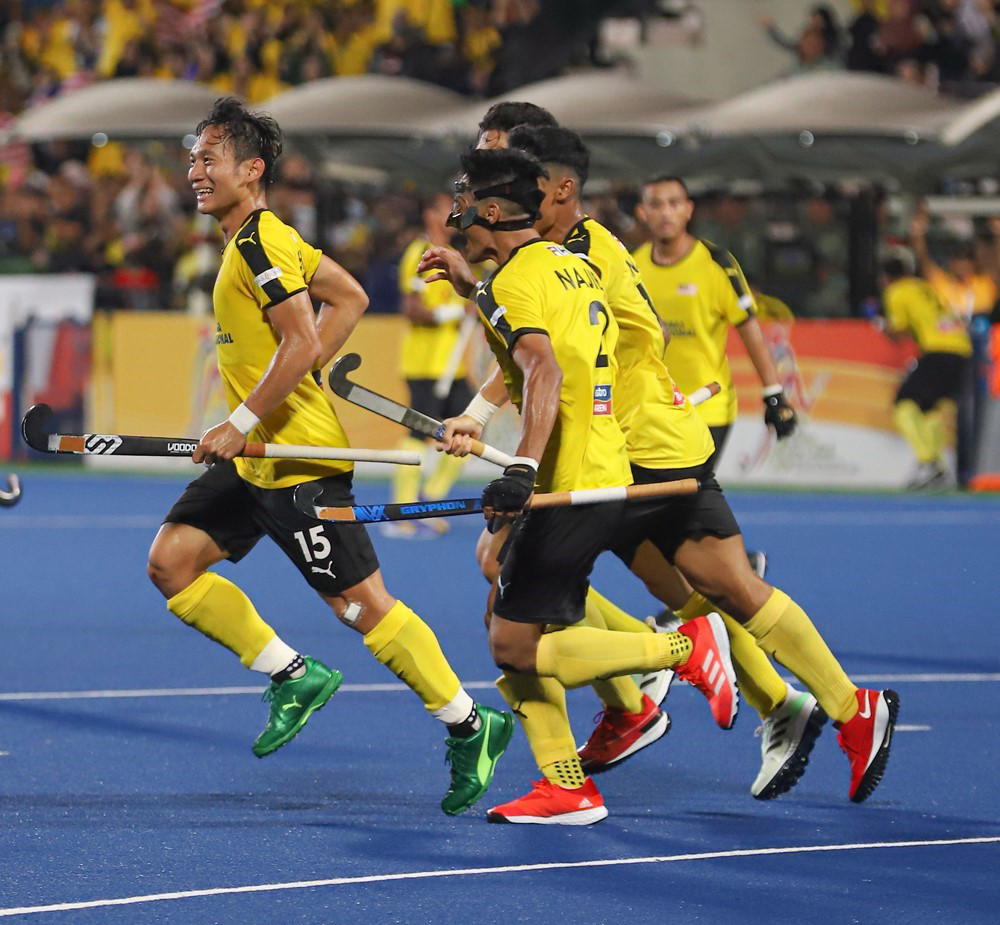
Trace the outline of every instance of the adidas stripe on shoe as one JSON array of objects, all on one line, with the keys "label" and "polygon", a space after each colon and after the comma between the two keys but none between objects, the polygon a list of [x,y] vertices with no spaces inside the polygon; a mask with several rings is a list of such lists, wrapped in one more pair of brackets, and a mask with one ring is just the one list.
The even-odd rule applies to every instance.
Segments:
[{"label": "adidas stripe on shoe", "polygon": [[729,638],[720,614],[712,612],[706,616],[698,617],[682,625],[677,631],[691,638],[693,648],[687,662],[675,669],[678,677],[694,686],[704,694],[708,700],[714,719],[721,728],[730,729],[734,724],[738,709],[738,690],[736,677],[731,659]]},{"label": "adidas stripe on shoe", "polygon": [[583,786],[572,790],[559,787],[544,779],[533,782],[530,792],[521,797],[490,809],[487,814],[487,821],[493,823],[576,825],[589,825],[602,820],[608,815],[603,799],[590,777]]}]

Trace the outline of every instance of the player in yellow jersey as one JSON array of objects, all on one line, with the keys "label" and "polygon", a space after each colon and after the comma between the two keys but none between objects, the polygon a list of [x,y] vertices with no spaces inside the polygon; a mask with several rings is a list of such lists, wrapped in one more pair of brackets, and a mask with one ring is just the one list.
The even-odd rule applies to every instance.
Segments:
[{"label": "player in yellow jersey", "polygon": [[716,448],[715,465],[722,452],[738,409],[725,348],[729,327],[736,327],[763,387],[766,425],[773,427],[779,440],[792,434],[796,426],[795,412],[786,400],[754,313],[754,296],[733,256],[710,242],[696,238],[687,230],[695,208],[682,178],[662,175],[644,183],[636,215],[649,231],[653,241],[638,248],[633,255],[655,309],[670,331],[666,360],[680,389],[687,393],[708,381],[718,381],[724,391],[697,410],[711,429]]},{"label": "player in yellow jersey", "polygon": [[918,463],[917,471],[907,487],[913,490],[939,489],[948,486],[949,478],[943,460],[945,436],[940,402],[946,399],[958,401],[966,378],[972,347],[965,321],[952,310],[929,283],[908,273],[902,260],[894,257],[883,264],[884,288],[885,333],[894,339],[910,336],[922,352],[916,366],[908,374],[900,386],[894,401],[894,420],[899,430],[912,447]]},{"label": "player in yellow jersey", "polygon": [[[708,597],[728,608],[740,620],[726,623],[743,663],[741,677],[764,721],[763,764],[750,792],[764,800],[784,792],[797,781],[822,722],[815,697],[787,688],[760,649],[774,653],[780,645],[786,663],[816,691],[841,727],[840,741],[851,762],[850,797],[858,801],[865,799],[879,782],[887,756],[897,698],[893,692],[859,691],[846,677],[800,607],[784,593],[767,585],[749,570],[736,524],[708,467],[683,467],[685,444],[706,428],[682,401],[674,401],[675,390],[661,358],[662,336],[621,245],[597,223],[586,218],[578,202],[579,187],[587,172],[587,151],[574,133],[552,128],[514,129],[509,140],[542,154],[550,175],[540,183],[546,192],[537,226],[552,239],[588,252],[588,257],[601,271],[613,316],[620,318],[618,395],[639,391],[645,400],[615,409],[632,427],[626,429],[630,451],[642,455],[647,466],[632,464],[636,480],[660,481],[693,475],[702,477],[707,488],[694,499],[671,502],[660,528],[651,532],[646,527],[614,546],[616,551],[655,593],[690,618],[711,608]],[[542,768],[569,765],[564,739],[562,757],[556,762],[552,732],[558,691],[551,690],[543,711],[540,695],[523,703],[507,678],[501,688],[511,703],[518,701],[518,714]],[[581,751],[591,771],[604,769],[621,756],[619,746],[653,717],[648,713],[627,715],[620,706],[607,709],[593,738]],[[449,422],[449,429],[478,435],[482,421],[475,416],[497,402],[491,381],[487,383],[466,414],[474,420]],[[605,680],[601,696],[627,703],[629,680]],[[678,414],[671,437],[664,437],[664,420],[656,401]],[[697,593],[666,566],[664,559],[675,560],[704,594]],[[495,547],[480,547],[481,564],[488,575]],[[882,715],[873,722],[871,710],[858,707],[862,700],[880,703]],[[712,453],[708,440],[696,452],[704,462]],[[786,644],[793,636],[801,644],[799,653]],[[544,749],[534,744],[540,738],[549,742]],[[658,432],[665,445],[648,438]]]},{"label": "player in yellow jersey", "polygon": [[[277,444],[349,445],[340,424],[311,371],[341,348],[367,304],[365,295],[346,273],[267,209],[265,192],[281,150],[281,131],[271,118],[250,112],[236,99],[222,99],[197,128],[188,177],[200,211],[217,219],[226,242],[213,294],[218,362],[231,416],[204,434],[192,458],[211,464],[207,472],[190,483],[168,514],[150,549],[148,570],[151,580],[167,599],[167,607],[184,622],[233,651],[246,667],[270,675],[270,718],[252,750],[261,758],[294,738],[311,713],[325,704],[340,684],[341,674],[290,648],[261,617],[242,590],[209,568],[224,559],[239,561],[264,534],[273,539],[342,622],[361,634],[371,653],[419,696],[430,714],[447,725],[451,785],[441,804],[447,814],[461,813],[482,796],[513,730],[512,716],[474,703],[445,659],[431,627],[385,588],[374,550],[364,528],[324,526],[298,512],[291,499],[295,485],[317,480],[327,503],[353,504],[351,465],[341,462],[237,459],[252,431],[254,439]],[[310,288],[333,303],[324,306],[317,321],[309,294]]]},{"label": "player in yellow jersey", "polygon": [[[716,470],[737,413],[737,399],[726,354],[729,327],[735,326],[761,382],[765,421],[779,440],[791,435],[797,424],[794,410],[788,402],[754,312],[754,296],[734,256],[708,241],[696,238],[687,231],[695,209],[683,179],[673,176],[659,176],[644,183],[636,214],[649,232],[653,241],[639,247],[633,255],[654,306],[670,333],[666,359],[680,390],[688,392],[711,380],[719,383],[723,392],[698,409],[711,431],[717,449],[711,461]],[[767,562],[765,553],[756,550],[749,555],[758,575],[764,578]]]},{"label": "player in yellow jersey", "polygon": [[[772,798],[792,787],[802,772],[825,715],[812,694],[798,692],[783,682],[745,625],[785,601],[793,616],[786,618],[812,629],[804,612],[781,591],[770,586],[750,570],[738,526],[714,478],[711,462],[713,447],[705,424],[677,391],[663,361],[663,338],[637,270],[618,239],[583,212],[580,194],[589,170],[589,154],[578,135],[560,127],[514,128],[508,141],[541,159],[549,175],[540,182],[545,195],[536,227],[542,235],[587,258],[601,273],[610,307],[621,329],[616,352],[619,366],[616,413],[625,433],[633,476],[637,482],[663,481],[695,476],[704,486],[696,496],[665,503],[661,523],[650,532],[647,527],[615,545],[614,551],[654,592],[685,619],[718,607],[724,609],[741,689],[763,720],[762,766],[750,790],[756,798]],[[853,718],[856,690],[817,635],[813,652],[802,651],[797,664],[803,680],[814,679],[816,696],[842,725]],[[601,722],[581,752],[586,770],[605,768],[630,724],[627,717],[606,708]],[[619,681],[619,698],[625,698],[628,681]],[[637,727],[642,719],[637,715],[630,723]],[[677,564],[680,576],[666,564]]]},{"label": "player in yellow jersey", "polygon": [[[616,487],[631,483],[623,433],[614,415],[617,328],[596,270],[561,246],[542,240],[533,227],[541,194],[537,184],[544,171],[538,161],[517,149],[476,150],[461,158],[465,174],[451,219],[467,233],[466,255],[471,263],[494,258],[500,268],[477,290],[476,305],[502,374],[489,379],[480,400],[496,405],[509,398],[520,408],[522,425],[515,462],[483,490],[482,502],[491,529],[520,511],[533,492]],[[718,723],[728,728],[735,717],[736,693],[724,625],[717,615],[696,619],[676,633],[629,633],[582,625],[589,576],[595,557],[634,525],[660,514],[659,504],[629,510],[623,501],[592,506],[530,511],[518,520],[504,543],[501,570],[490,597],[489,630],[491,653],[505,675],[497,685],[521,716],[531,713],[536,734],[529,741],[544,776],[525,797],[491,809],[487,817],[494,822],[589,824],[607,816],[602,797],[580,767],[566,713],[564,689],[634,672],[673,668],[707,695]],[[423,262],[440,278],[457,279],[462,291],[471,273],[457,253],[439,247],[435,260]],[[451,449],[479,427],[465,427],[451,420],[443,442]],[[708,684],[704,666],[714,667],[715,689]]]},{"label": "player in yellow jersey", "polygon": [[[409,243],[400,260],[398,275],[402,309],[409,323],[402,347],[402,371],[410,392],[410,407],[435,419],[458,415],[467,405],[473,395],[465,377],[463,320],[467,314],[466,302],[457,296],[453,288],[444,281],[427,283],[417,268],[423,253],[428,247],[449,245],[454,232],[444,224],[451,207],[451,197],[443,194],[434,197],[423,211],[424,232]],[[416,467],[397,467],[393,481],[393,501],[400,503],[422,498],[437,500],[447,496],[459,473],[463,460],[441,453],[432,475],[421,486],[421,471]],[[433,535],[447,528],[445,519],[423,522],[405,521],[383,525],[387,535],[403,538]],[[426,447],[426,438],[415,432],[403,440],[402,448],[420,452]]]}]

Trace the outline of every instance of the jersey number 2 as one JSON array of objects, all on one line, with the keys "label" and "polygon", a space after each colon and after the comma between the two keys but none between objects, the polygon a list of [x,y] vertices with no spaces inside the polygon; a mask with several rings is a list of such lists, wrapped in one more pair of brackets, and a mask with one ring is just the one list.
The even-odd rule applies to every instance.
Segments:
[{"label": "jersey number 2", "polygon": [[609,364],[608,354],[604,352],[604,342],[609,323],[609,316],[608,311],[605,305],[598,301],[593,301],[589,307],[589,320],[592,325],[598,325],[602,314],[604,318],[604,325],[601,334],[601,342],[595,364],[597,368],[607,368]]}]

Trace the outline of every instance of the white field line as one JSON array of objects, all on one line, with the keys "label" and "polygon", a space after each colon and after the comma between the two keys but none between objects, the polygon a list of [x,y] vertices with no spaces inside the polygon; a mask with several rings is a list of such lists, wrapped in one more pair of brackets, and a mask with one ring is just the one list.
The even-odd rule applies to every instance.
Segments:
[{"label": "white field line", "polygon": [[346,877],[159,893],[117,898],[0,909],[0,917],[126,905],[211,896],[307,889],[332,886],[452,877],[474,877],[492,874],[503,874],[693,861],[860,850],[1000,844],[1000,836],[933,840],[836,844],[735,850],[675,855],[592,860],[462,869],[442,869],[404,873]]},{"label": "white field line", "polygon": [[[114,689],[98,690],[0,692],[0,702],[25,702],[59,700],[112,699],[206,696],[248,695],[260,695],[265,688],[263,684],[256,686],[240,686],[193,688]],[[920,674],[854,675],[853,681],[865,683],[907,683],[1000,682],[1000,673],[935,673]],[[339,692],[405,692],[409,688],[398,682],[367,684],[342,684]],[[464,682],[463,686],[468,690],[491,690],[496,685],[488,681]]]}]

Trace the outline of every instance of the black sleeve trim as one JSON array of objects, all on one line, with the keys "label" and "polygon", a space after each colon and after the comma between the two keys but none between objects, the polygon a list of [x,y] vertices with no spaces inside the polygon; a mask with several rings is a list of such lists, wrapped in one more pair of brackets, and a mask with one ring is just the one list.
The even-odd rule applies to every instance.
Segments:
[{"label": "black sleeve trim", "polygon": [[517,341],[524,335],[535,333],[544,335],[546,337],[550,337],[549,332],[545,329],[529,327],[520,328],[505,336],[505,340],[508,346],[508,352],[512,352]]},{"label": "black sleeve trim", "polygon": [[[732,287],[740,299],[749,298],[752,302],[753,296],[746,282],[741,268],[733,255],[729,252],[709,241],[702,239],[714,261],[725,273]],[[741,305],[742,308],[752,315],[752,305],[749,307]]]},{"label": "black sleeve trim", "polygon": [[[275,269],[260,240],[260,230],[259,223],[261,212],[254,214],[236,236],[236,247],[246,262],[255,278],[254,282],[257,286],[256,277]],[[270,300],[263,308],[268,308],[294,294],[287,291],[281,282],[279,276],[266,282],[260,287]]]},{"label": "black sleeve trim", "polygon": [[292,291],[283,291],[281,295],[277,298],[264,305],[262,309],[267,310],[285,301],[295,295],[301,292],[308,292],[307,287],[302,287]]}]

